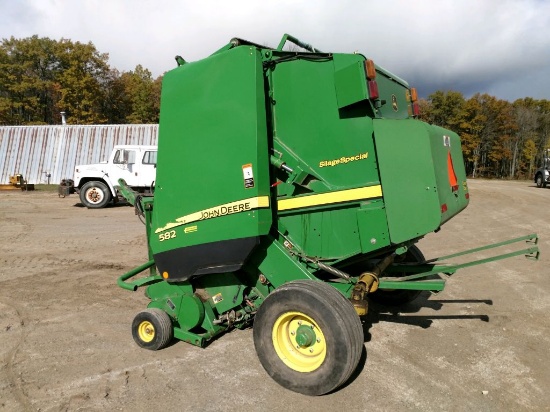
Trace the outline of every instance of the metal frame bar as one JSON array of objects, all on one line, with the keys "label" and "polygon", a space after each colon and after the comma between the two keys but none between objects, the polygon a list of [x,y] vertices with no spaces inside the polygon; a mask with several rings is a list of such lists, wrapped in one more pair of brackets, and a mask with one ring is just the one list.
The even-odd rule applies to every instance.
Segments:
[{"label": "metal frame bar", "polygon": [[154,259],[152,259],[147,262],[131,270],[118,278],[117,281],[118,286],[124,289],[128,290],[135,291],[141,286],[154,282],[163,280],[161,276],[157,275],[153,275],[143,278],[129,282],[125,282],[129,279],[144,271],[153,267],[155,263]]},{"label": "metal frame bar", "polygon": [[538,243],[538,237],[536,233],[528,235],[493,244],[488,245],[476,248],[437,258],[426,261],[428,263],[435,261],[452,258],[485,250],[487,250],[523,241],[534,243],[536,246]]},{"label": "metal frame bar", "polygon": [[[444,279],[436,280],[418,280],[432,275],[443,274],[450,276],[460,269],[518,256],[523,254],[527,258],[538,260],[540,252],[538,246],[538,237],[535,233],[529,235],[520,237],[505,241],[492,244],[437,258],[431,259],[419,264],[395,264],[387,269],[386,273],[399,272],[413,273],[411,275],[396,277],[386,277],[380,278],[379,289],[400,289],[423,290],[430,290],[434,291],[443,290],[445,281]],[[475,260],[460,264],[437,264],[442,260],[471,254],[486,250],[492,249],[507,245],[517,243],[523,241],[534,244],[534,246],[513,252],[497,255],[492,257]]]}]

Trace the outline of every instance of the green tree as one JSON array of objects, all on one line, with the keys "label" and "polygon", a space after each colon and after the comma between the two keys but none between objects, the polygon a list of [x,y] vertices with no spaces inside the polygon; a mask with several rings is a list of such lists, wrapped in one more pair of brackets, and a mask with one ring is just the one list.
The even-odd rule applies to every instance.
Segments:
[{"label": "green tree", "polygon": [[[527,145],[527,149],[523,149],[523,161],[520,172],[530,177],[536,168],[542,165],[543,157],[548,155],[547,149],[550,147],[550,102],[547,100],[537,100],[530,98],[517,99],[513,104],[514,110],[518,125],[517,134],[517,139],[523,146]],[[530,157],[524,158],[528,153]],[[534,144],[534,148],[532,151],[532,144]],[[528,143],[531,139],[532,143]]]},{"label": "green tree", "polygon": [[430,123],[447,128],[458,133],[460,130],[460,126],[464,118],[464,108],[465,100],[461,92],[453,91],[437,91],[428,97],[429,109],[423,118]]},{"label": "green tree", "polygon": [[481,151],[482,136],[486,121],[486,117],[483,113],[481,103],[477,98],[470,98],[464,105],[464,112],[462,121],[460,124],[460,128],[462,143],[462,147],[465,159],[467,173],[473,175],[471,176],[476,177]]},{"label": "green tree", "polygon": [[125,93],[125,99],[129,107],[129,111],[126,116],[127,123],[154,123],[158,122],[159,104],[159,95],[158,90],[159,82],[153,81],[151,72],[140,65],[137,65],[134,71],[126,72],[121,75],[121,80],[124,85]]},{"label": "green tree", "polygon": [[493,139],[494,143],[487,157],[494,163],[494,176],[499,177],[508,177],[513,178],[515,174],[515,160],[518,156],[514,138],[517,128],[517,123],[515,118],[512,104],[507,101],[497,99],[491,96],[490,102],[492,103],[489,108],[493,122],[493,126],[492,131],[494,135]]},{"label": "green tree", "polygon": [[57,97],[55,93],[56,87],[56,78],[59,71],[59,63],[56,58],[56,42],[47,38],[39,38],[33,35],[32,37],[20,40],[13,38],[3,40],[0,46],[0,123],[17,125],[24,124],[47,124],[53,122],[55,115]]},{"label": "green tree", "polygon": [[126,123],[126,118],[131,109],[129,100],[126,94],[125,85],[122,79],[119,71],[115,69],[111,69],[107,76],[106,82],[104,86],[105,92],[101,103],[102,105],[101,111],[107,119],[107,122],[111,124],[122,124]]},{"label": "green tree", "polygon": [[3,39],[0,45],[0,124],[13,125],[38,124],[55,124],[60,122],[60,111],[66,112],[68,123],[90,124],[95,123],[149,123],[158,122],[161,76],[154,81],[149,71],[139,64],[134,71],[123,73],[109,67],[107,54],[100,53],[91,42],[85,44],[64,39],[58,41],[35,36],[23,39]]},{"label": "green tree", "polygon": [[[487,94],[476,94],[466,102],[465,122],[461,126],[464,146],[467,148],[472,147],[474,155],[471,171],[473,177],[479,176],[494,176],[501,177],[508,174],[508,170],[504,167],[517,153],[517,148],[511,149],[511,138],[516,127],[510,103],[496,98]],[[468,149],[464,150],[468,154]]]},{"label": "green tree", "polygon": [[535,160],[537,153],[537,149],[535,141],[532,139],[527,139],[524,144],[522,155],[523,166],[522,171],[525,176],[529,177],[533,175],[536,168]]},{"label": "green tree", "polygon": [[86,44],[78,42],[74,43],[69,40],[62,39],[58,44],[58,54],[61,68],[58,78],[61,96],[58,106],[67,113],[67,123],[89,124],[106,122],[107,118],[101,110],[105,96],[105,87],[108,83],[110,71],[108,64],[108,55],[99,53],[91,42]]}]

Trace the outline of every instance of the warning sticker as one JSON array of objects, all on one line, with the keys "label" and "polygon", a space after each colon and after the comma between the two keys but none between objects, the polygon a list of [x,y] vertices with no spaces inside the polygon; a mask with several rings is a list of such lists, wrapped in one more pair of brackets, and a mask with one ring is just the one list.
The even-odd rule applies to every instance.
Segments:
[{"label": "warning sticker", "polygon": [[252,164],[246,164],[242,166],[243,173],[244,183],[245,188],[253,188],[254,186],[254,181]]}]

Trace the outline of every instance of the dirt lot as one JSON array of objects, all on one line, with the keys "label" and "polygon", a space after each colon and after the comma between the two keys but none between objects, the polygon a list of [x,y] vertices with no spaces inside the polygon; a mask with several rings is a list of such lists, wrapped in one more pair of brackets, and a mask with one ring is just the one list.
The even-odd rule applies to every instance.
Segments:
[{"label": "dirt lot", "polygon": [[134,293],[116,287],[116,277],[147,260],[144,228],[127,205],[92,211],[81,207],[76,196],[60,199],[55,192],[0,192],[0,411],[126,411],[177,410],[187,411],[334,410],[499,411],[550,410],[550,277],[547,269],[550,258],[550,215],[548,208],[550,189],[536,189],[531,182],[470,181],[471,203],[467,210],[418,244],[429,258],[535,232],[540,235],[541,259],[537,262],[518,257],[458,271],[441,294],[417,301],[398,314],[379,307],[371,313],[365,328],[366,358],[349,384],[333,394],[312,398],[284,390],[268,377],[255,356],[251,329],[233,331],[202,349],[180,342],[156,353],[138,348],[131,338],[130,325],[135,314],[146,307],[147,301],[141,291]]}]

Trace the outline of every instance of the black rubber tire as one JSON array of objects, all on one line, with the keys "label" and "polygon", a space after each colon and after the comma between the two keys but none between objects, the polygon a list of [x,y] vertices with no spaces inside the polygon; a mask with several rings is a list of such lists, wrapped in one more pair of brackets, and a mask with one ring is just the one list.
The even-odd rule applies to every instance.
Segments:
[{"label": "black rubber tire", "polygon": [[[385,305],[392,306],[400,306],[411,302],[418,298],[422,291],[414,290],[380,290],[368,295],[368,298],[375,302]],[[425,258],[419,248],[415,244],[408,249],[402,262],[424,262]],[[392,273],[392,276],[398,277],[402,276],[406,276],[406,273]],[[386,276],[383,273],[382,276]]]},{"label": "black rubber tire", "polygon": [[[137,314],[132,323],[132,335],[135,341],[140,347],[151,350],[158,350],[167,346],[173,337],[173,326],[169,315],[161,309],[151,308]],[[148,328],[147,332],[143,331]]]},{"label": "black rubber tire", "polygon": [[[364,347],[364,338],[362,324],[350,301],[333,287],[320,281],[300,280],[284,284],[271,293],[262,304],[254,320],[253,335],[256,352],[263,367],[272,378],[282,386],[293,391],[308,395],[321,395],[331,392],[346,382],[357,367]],[[274,327],[277,321],[292,312],[298,312],[312,319],[319,327],[325,339],[326,355],[321,364],[312,371],[298,371],[286,365],[276,351],[273,337]]]},{"label": "black rubber tire", "polygon": [[111,193],[107,185],[102,182],[96,181],[91,181],[84,184],[80,190],[80,199],[83,205],[87,207],[87,208],[96,209],[105,207],[111,200]]},{"label": "black rubber tire", "polygon": [[543,187],[543,183],[542,174],[541,175],[540,173],[536,175],[535,181],[536,185],[538,188],[542,188]]}]

